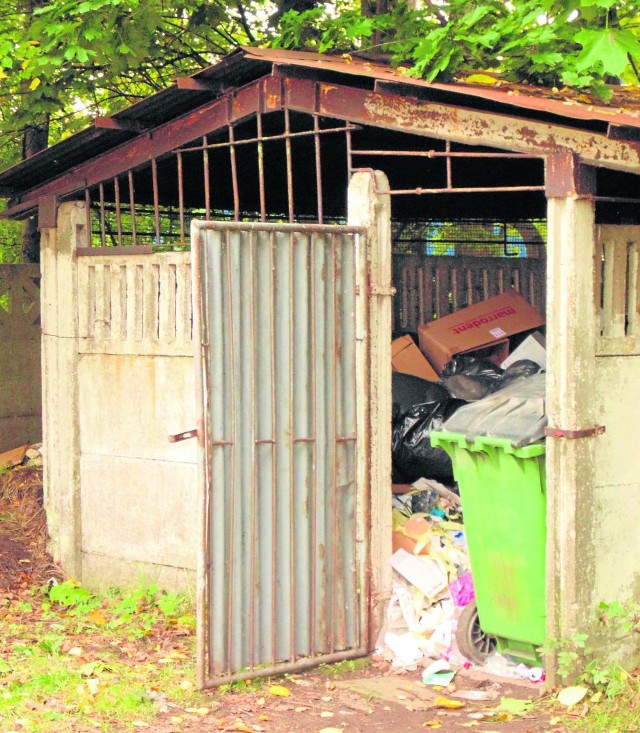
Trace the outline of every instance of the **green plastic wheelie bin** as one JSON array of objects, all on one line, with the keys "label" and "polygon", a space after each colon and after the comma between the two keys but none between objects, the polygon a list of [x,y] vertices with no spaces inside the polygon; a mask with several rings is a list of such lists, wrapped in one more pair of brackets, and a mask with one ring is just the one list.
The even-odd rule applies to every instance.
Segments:
[{"label": "green plastic wheelie bin", "polygon": [[[443,426],[442,430],[431,434],[431,444],[443,448],[452,458],[454,475],[459,487],[477,606],[477,620],[471,608],[461,618],[462,626],[478,621],[482,633],[496,638],[498,651],[530,663],[539,663],[538,648],[544,643],[546,634],[546,605],[545,586],[546,564],[546,492],[544,431],[544,375],[539,375],[460,409]],[[461,632],[465,638],[476,642],[481,657],[492,648],[476,629],[462,627]],[[497,436],[486,433],[503,433]]]}]

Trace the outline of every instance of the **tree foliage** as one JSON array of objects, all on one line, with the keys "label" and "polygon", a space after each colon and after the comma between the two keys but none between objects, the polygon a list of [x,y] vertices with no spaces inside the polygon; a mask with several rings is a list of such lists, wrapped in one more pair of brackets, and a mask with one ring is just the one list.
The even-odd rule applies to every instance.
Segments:
[{"label": "tree foliage", "polygon": [[551,86],[565,86],[588,89],[606,102],[612,93],[605,83],[615,80],[639,84],[638,65],[640,61],[640,8],[635,0],[450,0],[427,0],[424,5],[412,7],[404,1],[394,5],[387,13],[370,15],[357,4],[341,0],[338,6],[323,5],[304,12],[289,11],[281,20],[277,44],[289,48],[307,47],[323,51],[354,51],[385,52],[397,64],[409,62],[409,74],[431,80],[448,80],[482,71],[496,72],[507,80]]}]

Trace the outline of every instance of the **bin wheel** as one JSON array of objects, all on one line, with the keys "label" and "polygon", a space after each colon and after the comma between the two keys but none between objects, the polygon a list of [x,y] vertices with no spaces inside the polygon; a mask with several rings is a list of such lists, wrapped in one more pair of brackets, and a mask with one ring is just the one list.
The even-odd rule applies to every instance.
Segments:
[{"label": "bin wheel", "polygon": [[460,652],[471,661],[478,664],[483,664],[490,655],[495,651],[497,644],[495,637],[487,634],[481,628],[476,603],[471,601],[463,610],[458,621],[456,633],[456,639]]}]

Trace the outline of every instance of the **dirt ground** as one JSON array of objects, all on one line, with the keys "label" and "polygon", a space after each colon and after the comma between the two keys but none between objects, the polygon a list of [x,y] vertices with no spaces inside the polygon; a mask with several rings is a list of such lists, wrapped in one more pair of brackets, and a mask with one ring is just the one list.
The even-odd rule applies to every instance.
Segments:
[{"label": "dirt ground", "polygon": [[[225,692],[213,691],[207,693],[207,709],[183,710],[163,697],[162,691],[157,691],[160,716],[145,729],[154,733],[230,731],[266,731],[270,733],[368,733],[397,731],[401,733],[434,729],[447,733],[472,729],[489,733],[530,733],[559,732],[563,728],[552,725],[547,714],[517,715],[495,711],[502,698],[538,699],[544,692],[542,686],[523,681],[514,682],[487,676],[476,670],[461,671],[450,688],[436,691],[421,684],[419,671],[398,674],[385,662],[373,660],[356,671],[347,665],[284,678],[277,683],[290,692],[284,697],[272,693],[273,680],[243,690],[241,685]],[[51,577],[61,578],[61,573],[46,552],[46,524],[42,503],[42,469],[18,468],[0,476],[0,590],[19,590],[45,583]],[[439,696],[464,704],[458,709],[446,709]],[[467,700],[470,690],[488,699],[482,701]],[[129,725],[121,730],[133,730]]]}]

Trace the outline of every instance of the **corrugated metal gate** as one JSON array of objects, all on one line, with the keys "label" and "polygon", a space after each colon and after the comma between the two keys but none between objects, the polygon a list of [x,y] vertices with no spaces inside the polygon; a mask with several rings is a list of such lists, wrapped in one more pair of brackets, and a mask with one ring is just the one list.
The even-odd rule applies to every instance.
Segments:
[{"label": "corrugated metal gate", "polygon": [[204,516],[199,620],[200,682],[205,687],[240,678],[280,673],[366,653],[367,594],[364,587],[366,554],[357,482],[356,399],[356,284],[364,229],[341,226],[196,222],[192,226],[195,338],[200,347],[198,362],[204,422],[199,430],[204,484]]}]

